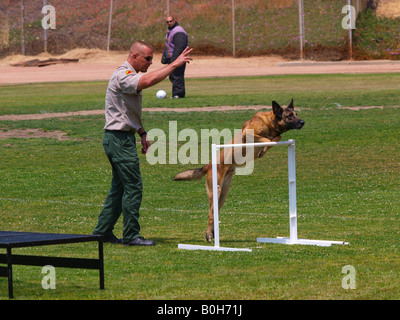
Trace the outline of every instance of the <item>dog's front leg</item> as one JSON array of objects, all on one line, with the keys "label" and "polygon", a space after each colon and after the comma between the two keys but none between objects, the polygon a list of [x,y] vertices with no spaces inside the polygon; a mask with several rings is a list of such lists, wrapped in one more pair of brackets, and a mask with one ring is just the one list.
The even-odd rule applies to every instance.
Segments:
[{"label": "dog's front leg", "polygon": [[258,158],[261,158],[266,152],[268,148],[267,146],[265,147],[261,150],[260,150],[258,154]]},{"label": "dog's front leg", "polygon": [[[267,138],[262,137],[258,137],[261,139],[257,139],[257,142],[279,142],[281,140],[281,136],[278,136],[271,140]],[[270,146],[266,146],[260,150],[258,154],[258,158],[261,158],[266,152],[269,148],[271,148]]]}]

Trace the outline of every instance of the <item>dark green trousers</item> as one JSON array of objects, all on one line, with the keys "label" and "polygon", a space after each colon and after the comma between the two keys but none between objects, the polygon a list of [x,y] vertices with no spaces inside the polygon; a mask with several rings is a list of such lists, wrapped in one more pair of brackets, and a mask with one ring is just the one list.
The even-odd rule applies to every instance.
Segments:
[{"label": "dark green trousers", "polygon": [[140,172],[139,161],[136,146],[135,136],[132,132],[112,131],[105,131],[103,142],[103,147],[112,167],[112,179],[111,188],[107,196],[102,210],[99,216],[97,225],[93,233],[108,236],[113,232],[114,226],[122,212],[123,216],[123,243],[126,243],[140,236],[139,211],[142,199],[142,180]]}]

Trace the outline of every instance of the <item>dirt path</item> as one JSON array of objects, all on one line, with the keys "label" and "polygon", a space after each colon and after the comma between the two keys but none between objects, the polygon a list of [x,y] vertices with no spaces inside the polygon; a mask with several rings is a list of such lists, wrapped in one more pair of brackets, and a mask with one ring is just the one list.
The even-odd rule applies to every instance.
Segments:
[{"label": "dirt path", "polygon": [[[46,54],[33,57],[29,57],[18,55],[8,57],[0,61],[0,85],[9,84],[14,84],[47,82],[108,80],[115,69],[125,61],[127,54],[123,52],[115,52],[109,53],[99,50],[77,49],[60,56],[53,56]],[[369,73],[400,72],[400,61],[391,61],[387,60],[377,61],[352,61],[330,62],[291,61],[278,56],[266,56],[246,58],[241,58],[206,56],[193,56],[194,60],[187,66],[185,77],[190,78],[240,76],[255,76],[278,75],[305,74],[350,73]],[[45,60],[49,58],[79,59],[79,62],[41,67],[16,67],[11,65],[33,59]],[[161,55],[155,53],[153,63],[149,71],[154,70],[164,66],[160,63]]]}]

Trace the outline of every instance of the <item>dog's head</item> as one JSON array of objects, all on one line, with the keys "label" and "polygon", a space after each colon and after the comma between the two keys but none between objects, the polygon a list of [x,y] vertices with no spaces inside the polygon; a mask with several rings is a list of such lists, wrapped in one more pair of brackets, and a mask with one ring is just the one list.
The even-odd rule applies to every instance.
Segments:
[{"label": "dog's head", "polygon": [[272,102],[273,112],[277,121],[277,128],[281,133],[294,129],[300,130],[304,126],[305,122],[299,118],[294,110],[293,99],[292,99],[290,104],[286,108],[282,108],[278,103],[274,101]]}]

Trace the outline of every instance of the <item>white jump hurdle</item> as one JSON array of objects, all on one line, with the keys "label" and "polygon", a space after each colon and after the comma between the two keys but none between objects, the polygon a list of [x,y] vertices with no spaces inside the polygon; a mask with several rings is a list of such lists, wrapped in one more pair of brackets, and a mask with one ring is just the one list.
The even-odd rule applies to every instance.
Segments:
[{"label": "white jump hurdle", "polygon": [[273,238],[257,238],[257,242],[268,243],[276,243],[293,245],[294,244],[325,246],[330,246],[333,244],[339,244],[344,245],[349,243],[342,241],[318,240],[298,239],[297,228],[297,211],[296,188],[296,176],[295,153],[295,140],[287,140],[289,141],[243,144],[232,144],[220,145],[212,144],[212,171],[213,193],[214,215],[214,246],[208,246],[179,244],[178,249],[197,250],[232,251],[245,251],[250,252],[253,250],[246,248],[234,248],[220,247],[219,230],[219,218],[218,195],[217,172],[217,151],[221,148],[243,147],[254,146],[288,146],[288,169],[289,191],[289,211],[290,237],[288,238],[281,237]]}]

